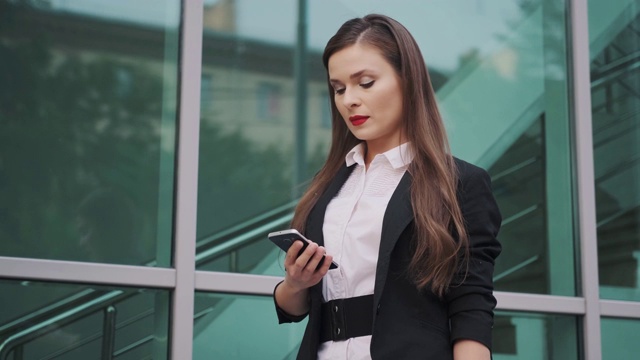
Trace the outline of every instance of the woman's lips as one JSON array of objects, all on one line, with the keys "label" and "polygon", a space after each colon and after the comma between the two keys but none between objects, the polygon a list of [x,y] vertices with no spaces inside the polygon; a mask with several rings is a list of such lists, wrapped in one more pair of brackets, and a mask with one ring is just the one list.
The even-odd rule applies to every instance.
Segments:
[{"label": "woman's lips", "polygon": [[357,126],[364,124],[368,119],[370,117],[366,116],[358,115],[354,115],[350,117],[349,118],[349,119],[352,124],[352,125]]}]

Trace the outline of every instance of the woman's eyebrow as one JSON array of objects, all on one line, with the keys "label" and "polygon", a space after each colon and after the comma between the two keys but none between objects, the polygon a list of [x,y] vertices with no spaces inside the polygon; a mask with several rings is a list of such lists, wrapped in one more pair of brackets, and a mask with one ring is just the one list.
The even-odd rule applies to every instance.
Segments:
[{"label": "woman's eyebrow", "polygon": [[[369,71],[368,69],[365,69],[358,71],[350,75],[349,78],[352,79],[357,78],[361,76],[365,73]],[[329,81],[332,85],[335,83],[341,84],[342,82],[338,80],[334,79],[329,79]]]},{"label": "woman's eyebrow", "polygon": [[369,71],[366,69],[362,69],[364,70],[361,70],[352,74],[349,76],[351,80],[352,79],[357,78],[361,76],[361,75],[367,71]]}]

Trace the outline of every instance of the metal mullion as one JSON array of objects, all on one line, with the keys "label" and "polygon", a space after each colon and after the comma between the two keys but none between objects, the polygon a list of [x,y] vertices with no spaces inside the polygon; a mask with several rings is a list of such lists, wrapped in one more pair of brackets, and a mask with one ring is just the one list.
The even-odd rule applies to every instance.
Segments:
[{"label": "metal mullion", "polygon": [[20,280],[65,282],[138,287],[151,288],[172,288],[176,285],[175,276],[175,270],[171,269],[139,266],[121,265],[98,263],[91,263],[67,261],[4,257],[0,257],[0,277]]},{"label": "metal mullion", "polygon": [[201,291],[227,293],[271,296],[275,285],[282,280],[283,277],[258,275],[242,274],[202,271],[196,271],[195,276],[195,286],[197,291]]},{"label": "metal mullion", "polygon": [[638,302],[625,301],[607,300],[600,300],[600,310],[601,316],[606,317],[624,318],[640,320],[640,303]]},{"label": "metal mullion", "polygon": [[191,359],[193,351],[194,278],[195,267],[198,166],[200,111],[200,90],[202,57],[203,15],[203,0],[182,0],[182,9],[180,65],[180,87],[176,181],[174,252],[174,265],[176,272],[176,285],[172,297],[170,340],[171,359]]},{"label": "metal mullion", "polygon": [[574,315],[585,315],[585,300],[582,298],[562,296],[511,293],[503,292],[495,292],[494,294],[498,302],[496,310],[507,311],[512,311],[535,312]]},{"label": "metal mullion", "polygon": [[569,0],[571,47],[571,63],[572,75],[574,136],[577,191],[578,204],[577,208],[578,232],[580,239],[580,256],[581,292],[585,302],[585,311],[583,327],[583,340],[585,357],[589,360],[601,359],[601,338],[598,267],[595,188],[591,103],[590,62],[588,20],[588,0]]}]

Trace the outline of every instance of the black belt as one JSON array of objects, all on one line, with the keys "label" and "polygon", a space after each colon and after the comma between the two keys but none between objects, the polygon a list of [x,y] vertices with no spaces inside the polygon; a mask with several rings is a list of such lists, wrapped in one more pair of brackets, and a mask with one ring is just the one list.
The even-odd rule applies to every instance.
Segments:
[{"label": "black belt", "polygon": [[372,335],[373,317],[373,295],[366,295],[357,297],[332,300],[321,305],[321,342],[330,341],[340,341],[355,337],[368,335]]}]

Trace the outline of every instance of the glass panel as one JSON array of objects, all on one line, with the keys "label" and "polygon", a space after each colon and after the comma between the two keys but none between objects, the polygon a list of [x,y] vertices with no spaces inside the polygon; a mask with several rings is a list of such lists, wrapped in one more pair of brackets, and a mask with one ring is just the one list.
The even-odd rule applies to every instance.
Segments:
[{"label": "glass panel", "polygon": [[576,317],[541,314],[536,314],[501,312],[497,312],[493,332],[493,360],[514,360],[561,359],[566,360],[579,359],[578,323]]},{"label": "glass panel", "polygon": [[215,294],[211,293],[196,293],[195,300],[193,355],[193,360],[218,359],[256,359],[257,353],[261,359],[295,359],[306,324],[306,320],[300,323],[278,325],[273,299],[269,297]]},{"label": "glass panel", "polygon": [[636,320],[620,319],[602,318],[601,323],[602,349],[602,360],[632,359],[637,358],[640,347],[638,340],[638,335],[640,332],[640,321]]},{"label": "glass panel", "polygon": [[179,22],[180,16],[180,0],[171,0],[138,2],[105,0],[88,3],[79,1],[0,1],[0,147],[0,255],[67,260],[169,266],[171,236]]},{"label": "glass panel", "polygon": [[640,301],[640,74],[638,70],[638,53],[640,49],[640,5],[636,0],[620,1],[589,0],[591,49],[592,112],[598,237],[600,291],[601,298]]},{"label": "glass panel", "polygon": [[[496,50],[481,58],[475,70],[458,85],[451,83],[451,94],[446,94],[445,100],[452,97],[455,101],[445,101],[445,115],[450,112],[449,120],[456,122],[451,133],[454,154],[464,154],[464,158],[488,169],[492,177],[494,191],[503,215],[500,237],[504,249],[496,264],[495,283],[496,290],[574,296],[575,290],[574,240],[568,90],[566,22],[566,5],[564,1],[541,0],[520,2],[520,17],[511,23]],[[461,89],[474,90],[479,93],[491,89],[490,97],[474,95]],[[456,107],[468,109],[464,112],[456,111]],[[487,109],[477,113],[476,108]]]},{"label": "glass panel", "polygon": [[14,359],[22,359],[21,354],[27,359],[57,358],[66,359],[99,359],[111,349],[115,359],[168,359],[169,291],[66,284],[42,283],[23,281],[11,281],[1,280],[0,288],[0,358],[5,359],[8,354],[13,354]]},{"label": "glass panel", "polygon": [[[303,182],[316,172],[327,148],[330,130],[323,123],[321,107],[327,99],[325,95],[324,73],[318,50],[296,52],[296,0],[285,0],[276,3],[213,1],[204,1],[204,16],[202,78],[207,79],[207,93],[203,94],[201,106],[200,155],[197,234],[198,238],[198,269],[266,274],[281,273],[269,270],[278,259],[276,248],[265,239],[269,231],[287,228],[294,205],[293,201]],[[305,71],[294,82],[293,70],[302,55],[307,57],[309,66],[303,67]],[[294,136],[298,125],[309,129],[304,137]],[[306,169],[296,168],[295,163],[303,163]]]},{"label": "glass panel", "polygon": [[[293,156],[299,156],[300,146],[306,144],[309,176],[321,161],[328,146],[330,129],[326,125],[328,96],[320,57],[325,43],[344,20],[371,12],[388,14],[402,22],[418,40],[430,69],[455,155],[488,169],[494,180],[495,192],[505,219],[500,237],[505,249],[496,266],[496,286],[498,290],[575,296],[573,209],[566,50],[566,2],[559,0],[481,2],[474,6],[441,0],[429,3],[429,12],[417,11],[414,2],[367,1],[365,6],[349,3],[308,2],[308,48],[296,48],[294,2],[279,2],[276,20],[264,16],[267,5],[230,7],[225,1],[205,5],[205,37],[203,70],[215,78],[212,103],[215,109],[202,113],[198,234],[200,241],[198,251],[202,259],[209,250],[210,257],[199,265],[200,269],[213,269],[212,260],[217,255],[215,270],[281,274],[280,266],[260,263],[266,256],[272,264],[281,258],[264,244],[266,232],[286,227],[293,209],[285,205],[295,198],[291,185],[297,183]],[[292,58],[306,54],[307,74],[291,79]],[[295,127],[306,121],[307,138],[293,137]],[[295,98],[301,92],[297,85],[306,83],[307,97]],[[302,118],[293,110],[296,104],[307,107]]]}]

